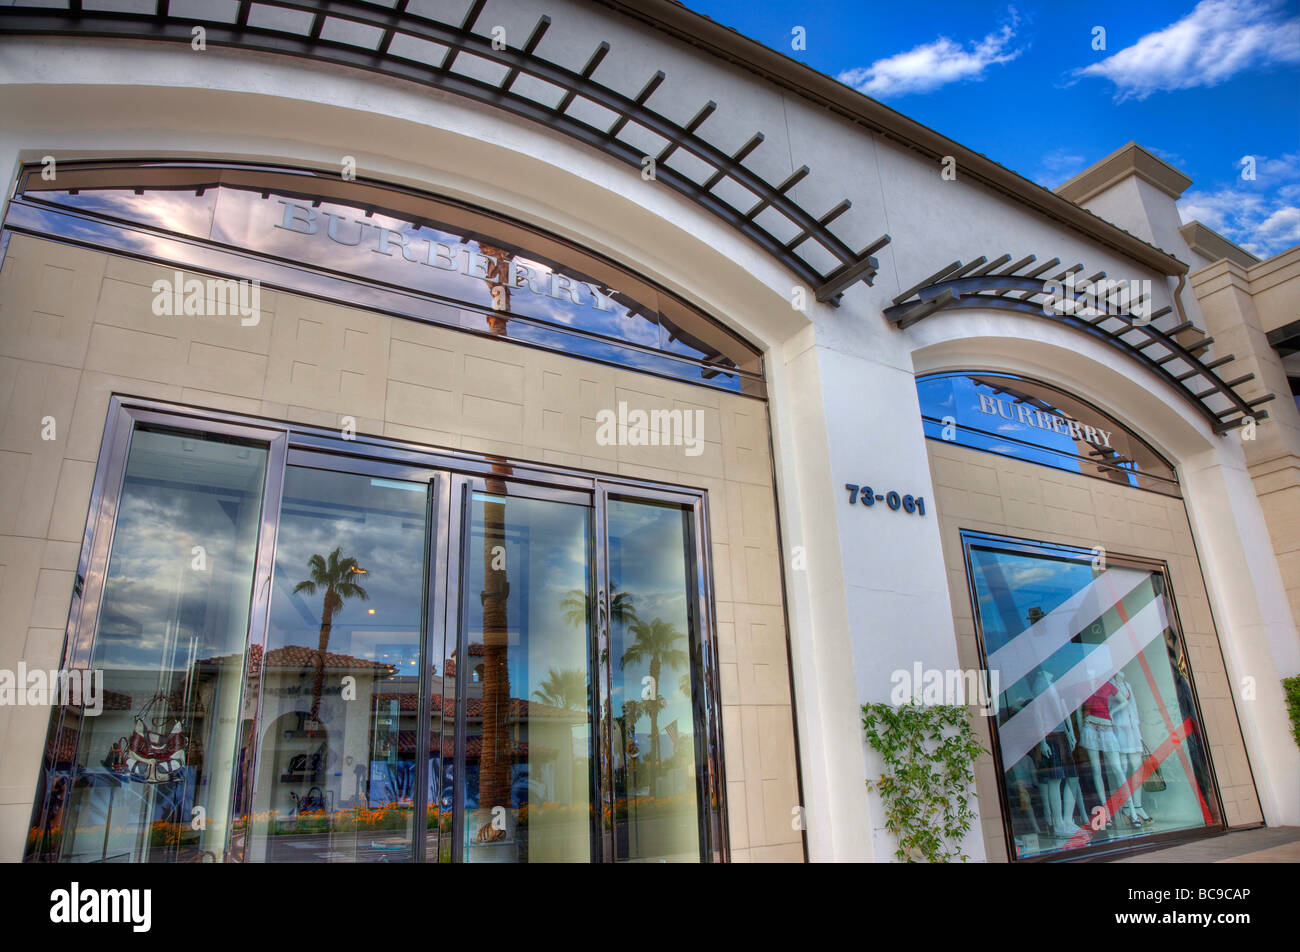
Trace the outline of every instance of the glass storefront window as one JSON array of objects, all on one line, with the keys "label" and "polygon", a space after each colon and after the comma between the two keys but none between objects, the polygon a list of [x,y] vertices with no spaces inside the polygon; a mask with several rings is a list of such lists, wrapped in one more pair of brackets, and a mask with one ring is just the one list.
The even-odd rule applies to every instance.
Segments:
[{"label": "glass storefront window", "polygon": [[928,438],[1154,492],[1177,497],[1181,494],[1175,469],[1149,443],[1122,422],[1062,388],[1028,378],[988,372],[940,372],[916,378],[924,432]]},{"label": "glass storefront window", "polygon": [[590,508],[560,502],[475,492],[469,502],[469,541],[463,556],[460,648],[466,655],[461,702],[465,738],[461,771],[464,778],[464,859],[471,862],[588,862],[591,857],[592,815],[589,629],[590,577]]},{"label": "glass storefront window", "polygon": [[68,664],[106,672],[103,715],[65,704],[55,710],[27,857],[45,861],[482,862],[696,861],[727,856],[707,596],[702,494],[535,470],[531,480],[466,474],[466,459],[341,440],[331,433],[198,418],[114,399],[69,629]]},{"label": "glass storefront window", "polygon": [[615,855],[621,861],[698,861],[700,846],[692,677],[693,636],[688,551],[691,521],[683,508],[611,498],[608,507],[610,578],[610,639],[613,675],[612,704],[615,729],[613,741]]},{"label": "glass storefront window", "polygon": [[89,668],[104,671],[103,712],[67,710],[56,730],[47,767],[51,802],[43,850],[69,862],[176,862],[221,856],[229,829],[239,741],[246,638],[267,455],[267,447],[211,436],[140,428],[132,435]]},{"label": "glass storefront window", "polygon": [[1166,575],[1161,568],[1108,555],[1103,567],[1090,552],[963,533],[986,667],[998,696],[994,725],[1015,859],[1058,854],[1170,832],[1203,829],[1221,823],[1203,733]]},{"label": "glass storefront window", "polygon": [[[511,339],[616,366],[630,366],[704,386],[757,395],[765,394],[760,351],[688,304],[605,259],[514,221],[420,192],[297,169],[162,162],[61,164],[57,184],[45,180],[38,165],[26,170],[5,222],[42,233],[75,235],[78,241],[206,272],[255,277],[265,285]],[[363,278],[365,283],[337,279],[346,275]]]},{"label": "glass storefront window", "polygon": [[416,722],[419,709],[428,484],[289,466],[286,475],[277,536],[276,564],[265,653],[261,660],[261,713],[250,860],[334,862],[410,861],[413,847],[413,800],[417,773]]}]

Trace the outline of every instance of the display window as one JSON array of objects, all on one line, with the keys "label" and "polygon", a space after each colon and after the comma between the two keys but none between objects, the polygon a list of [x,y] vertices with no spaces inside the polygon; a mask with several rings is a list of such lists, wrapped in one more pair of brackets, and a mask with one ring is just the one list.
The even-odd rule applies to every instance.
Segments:
[{"label": "display window", "polygon": [[1167,572],[1162,564],[1060,546],[963,531],[962,537],[983,660],[997,703],[991,721],[1009,839],[1015,859],[1066,857],[1082,851],[1102,851],[1165,834],[1185,834],[1223,826],[1203,727]]},{"label": "display window", "polygon": [[86,668],[104,671],[104,710],[97,716],[78,708],[63,709],[51,745],[50,795],[57,804],[38,846],[61,857],[107,861],[131,856],[142,861],[220,850],[231,831],[230,810],[237,774],[245,661],[269,445],[231,435],[168,429],[142,424],[134,435],[116,500],[115,539],[104,568],[92,567],[89,583],[102,579],[96,634],[78,653],[89,656]]},{"label": "display window", "polygon": [[546,862],[722,860],[727,854],[705,493],[421,448],[333,432],[113,398],[97,474],[64,663],[104,671],[104,711],[55,707],[29,842],[28,859],[73,862]]}]

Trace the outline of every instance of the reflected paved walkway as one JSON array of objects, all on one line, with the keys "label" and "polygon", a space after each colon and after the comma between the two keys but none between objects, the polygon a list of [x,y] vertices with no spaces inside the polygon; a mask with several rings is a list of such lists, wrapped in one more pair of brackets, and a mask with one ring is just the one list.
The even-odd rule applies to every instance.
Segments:
[{"label": "reflected paved walkway", "polygon": [[1200,841],[1160,850],[1152,851],[1113,861],[1127,863],[1300,863],[1300,827],[1271,827],[1229,833]]}]

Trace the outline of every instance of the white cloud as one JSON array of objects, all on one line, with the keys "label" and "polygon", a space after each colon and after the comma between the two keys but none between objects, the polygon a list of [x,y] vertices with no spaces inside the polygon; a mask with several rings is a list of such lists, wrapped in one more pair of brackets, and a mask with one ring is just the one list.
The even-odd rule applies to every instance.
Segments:
[{"label": "white cloud", "polygon": [[1017,16],[1011,9],[1011,22],[999,30],[968,46],[944,37],[876,61],[867,67],[858,67],[841,72],[837,79],[865,94],[881,99],[915,93],[925,93],[954,82],[979,79],[991,65],[1009,62],[1017,57],[1021,51],[1007,48],[1016,35]]},{"label": "white cloud", "polygon": [[1267,258],[1300,243],[1300,153],[1291,153],[1277,158],[1257,157],[1256,179],[1252,181],[1237,179],[1231,184],[1214,189],[1189,191],[1177,204],[1183,221],[1198,220],[1260,258]]},{"label": "white cloud", "polygon": [[1300,16],[1287,19],[1281,4],[1271,0],[1203,0],[1187,16],[1162,29],[1141,37],[1136,43],[1092,65],[1076,70],[1074,75],[1106,78],[1116,85],[1116,102],[1132,97],[1142,100],[1154,92],[1218,85],[1246,69],[1300,62]]},{"label": "white cloud", "polygon": [[1290,206],[1276,209],[1257,229],[1259,247],[1268,247],[1279,245],[1283,249],[1300,242],[1300,208]]},{"label": "white cloud", "polygon": [[1186,163],[1180,154],[1168,151],[1155,146],[1143,146],[1149,151],[1170,164],[1185,169]]},{"label": "white cloud", "polygon": [[1046,188],[1054,188],[1073,177],[1087,167],[1085,157],[1066,147],[1060,147],[1043,155],[1032,177],[1036,183]]}]

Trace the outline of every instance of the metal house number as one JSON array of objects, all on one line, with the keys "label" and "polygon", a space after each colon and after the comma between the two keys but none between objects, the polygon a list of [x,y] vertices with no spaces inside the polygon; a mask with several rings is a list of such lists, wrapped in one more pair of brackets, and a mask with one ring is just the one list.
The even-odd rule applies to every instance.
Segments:
[{"label": "metal house number", "polygon": [[859,503],[864,506],[871,507],[882,501],[891,510],[902,510],[909,514],[925,515],[925,502],[923,497],[908,495],[901,495],[895,491],[884,493],[876,493],[871,486],[861,486],[853,484],[845,484],[845,489],[849,491],[849,504]]}]

